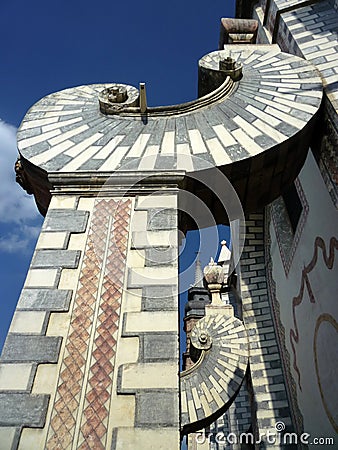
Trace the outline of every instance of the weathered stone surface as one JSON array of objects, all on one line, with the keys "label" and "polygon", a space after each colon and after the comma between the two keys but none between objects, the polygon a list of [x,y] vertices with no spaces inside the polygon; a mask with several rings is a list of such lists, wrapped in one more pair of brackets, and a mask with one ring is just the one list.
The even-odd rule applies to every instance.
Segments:
[{"label": "weathered stone surface", "polygon": [[48,406],[49,396],[47,395],[33,395],[22,393],[0,393],[0,426],[10,427],[11,426],[25,426],[34,428],[37,427],[43,427],[45,420]]},{"label": "weathered stone surface", "polygon": [[143,427],[172,427],[178,425],[178,393],[174,392],[167,392],[149,391],[147,392],[143,392],[137,395],[136,404],[136,426]]},{"label": "weathered stone surface", "polygon": [[17,309],[24,310],[36,310],[59,311],[68,311],[72,294],[71,290],[43,289],[24,289],[21,294],[18,304]]},{"label": "weathered stone surface", "polygon": [[81,252],[77,250],[37,250],[32,261],[31,267],[46,268],[52,267],[71,268],[77,268],[80,258]]},{"label": "weathered stone surface", "polygon": [[140,361],[142,358],[144,362],[152,361],[167,360],[171,359],[176,361],[178,357],[178,345],[176,339],[176,333],[170,333],[168,332],[164,334],[148,333],[143,335],[142,340],[142,345],[140,353]]},{"label": "weathered stone surface", "polygon": [[143,288],[142,293],[142,310],[147,311],[172,310],[176,310],[177,306],[177,300],[175,292],[174,293],[175,286],[147,286]]},{"label": "weathered stone surface", "polygon": [[44,231],[68,231],[74,233],[81,233],[85,231],[87,225],[89,214],[90,213],[86,211],[65,209],[56,209],[52,210],[49,210],[46,216],[42,229]]},{"label": "weathered stone surface", "polygon": [[3,350],[1,358],[1,362],[26,362],[49,363],[56,363],[58,359],[62,338],[56,337],[13,334],[9,333],[7,337]]},{"label": "weathered stone surface", "polygon": [[177,249],[168,247],[155,247],[151,248],[145,248],[145,266],[157,266],[162,265],[166,266],[169,265],[171,266],[177,264]]}]

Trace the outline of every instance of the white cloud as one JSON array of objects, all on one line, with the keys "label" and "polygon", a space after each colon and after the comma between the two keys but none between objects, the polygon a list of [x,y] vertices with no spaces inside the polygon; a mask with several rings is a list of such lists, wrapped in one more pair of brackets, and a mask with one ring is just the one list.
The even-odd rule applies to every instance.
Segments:
[{"label": "white cloud", "polygon": [[4,236],[0,237],[0,252],[11,253],[18,253],[16,252],[25,253],[30,250],[38,236],[40,231],[40,226],[28,226],[26,225],[22,227],[15,226],[15,228],[11,230],[11,232],[5,234]]},{"label": "white cloud", "polygon": [[7,223],[21,223],[26,220],[35,219],[39,214],[35,205],[33,197],[26,194],[24,190],[15,182],[15,178],[14,165],[18,154],[16,144],[16,128],[4,122],[0,118],[0,184],[0,222]]},{"label": "white cloud", "polygon": [[18,154],[16,144],[16,128],[4,122],[0,118],[0,253],[26,253],[32,250],[35,241],[39,233],[41,218],[34,201],[33,196],[28,195],[15,181],[15,176],[14,165]]}]

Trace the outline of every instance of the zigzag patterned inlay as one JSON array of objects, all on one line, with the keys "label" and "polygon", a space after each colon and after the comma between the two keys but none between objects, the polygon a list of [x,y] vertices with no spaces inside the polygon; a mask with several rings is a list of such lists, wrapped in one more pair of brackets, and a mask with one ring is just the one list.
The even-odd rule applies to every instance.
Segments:
[{"label": "zigzag patterned inlay", "polygon": [[[107,428],[116,346],[116,334],[118,329],[127,244],[130,209],[130,200],[121,201],[101,199],[97,201],[95,206],[82,268],[63,359],[60,372],[57,393],[53,408],[46,449],[67,449],[72,443],[77,442],[77,448],[86,449],[105,449]],[[81,415],[81,429],[76,431],[75,424]],[[91,335],[94,339],[91,345]]]},{"label": "zigzag patterned inlay", "polygon": [[[229,93],[226,88],[223,95],[217,94],[218,90],[194,102],[194,109],[190,110],[180,105],[170,107],[150,108],[146,117],[125,114],[107,116],[99,111],[98,94],[109,85],[101,84],[71,88],[45,97],[28,112],[18,132],[18,146],[22,155],[32,163],[48,171],[68,172],[97,170],[108,172],[123,167],[127,170],[153,170],[184,169],[191,171],[201,169],[201,161],[210,166],[222,166],[257,155],[282,143],[303,129],[317,111],[320,105],[322,94],[322,81],[311,64],[295,56],[257,46],[232,50],[232,57],[243,65],[243,77]],[[210,53],[200,60],[200,68],[211,77],[219,72],[219,60],[227,55],[226,50]],[[161,109],[161,117],[154,115],[157,109]],[[194,161],[194,156],[199,157],[199,162]],[[136,90],[130,86],[126,87],[130,90]]]}]

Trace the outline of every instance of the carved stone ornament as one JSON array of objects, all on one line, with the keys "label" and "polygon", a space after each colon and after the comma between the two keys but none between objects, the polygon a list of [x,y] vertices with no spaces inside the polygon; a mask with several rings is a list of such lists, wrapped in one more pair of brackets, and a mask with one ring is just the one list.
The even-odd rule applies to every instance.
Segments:
[{"label": "carved stone ornament", "polygon": [[100,111],[105,114],[111,114],[126,107],[137,106],[139,102],[139,91],[134,87],[116,83],[115,83],[108,87],[107,87],[100,92],[98,96],[100,108]]},{"label": "carved stone ornament", "polygon": [[20,157],[18,157],[15,163],[14,169],[15,169],[16,177],[16,181],[29,195],[33,194],[33,190],[28,180],[23,167]]},{"label": "carved stone ornament", "polygon": [[213,284],[222,284],[224,279],[224,268],[221,266],[217,265],[217,264],[212,257],[209,263],[204,269],[204,273],[205,281],[206,279],[208,285]]}]

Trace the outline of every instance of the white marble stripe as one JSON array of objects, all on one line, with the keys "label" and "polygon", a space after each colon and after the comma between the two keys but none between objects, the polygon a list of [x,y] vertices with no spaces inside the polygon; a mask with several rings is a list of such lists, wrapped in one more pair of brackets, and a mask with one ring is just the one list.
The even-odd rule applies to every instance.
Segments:
[{"label": "white marble stripe", "polygon": [[183,413],[188,413],[188,409],[187,402],[186,392],[185,389],[182,389],[181,392],[181,408]]},{"label": "white marble stripe", "polygon": [[296,68],[292,68],[288,70],[283,70],[279,69],[280,75],[285,76],[283,75],[287,75],[291,73],[293,74],[297,74],[302,73],[302,74],[309,73],[312,77],[313,73],[313,69],[312,67],[308,67],[303,66]]},{"label": "white marble stripe", "polygon": [[195,129],[196,130],[188,130],[188,133],[190,138],[190,142],[193,154],[207,153],[207,149],[204,143],[203,139],[199,130]]},{"label": "white marble stripe", "polygon": [[201,394],[200,396],[200,400],[204,411],[205,416],[209,416],[213,413],[212,412],[208,403],[205,396]]},{"label": "white marble stripe", "polygon": [[189,144],[185,143],[181,144],[177,144],[177,168],[180,169],[184,169],[188,171],[189,172],[194,170]]},{"label": "white marble stripe", "polygon": [[159,145],[151,145],[146,148],[146,149],[143,155],[138,168],[140,170],[150,170],[154,168],[159,151],[160,147]]},{"label": "white marble stripe", "polygon": [[289,59],[288,57],[287,63],[284,59],[276,62],[272,63],[272,66],[275,68],[279,68],[276,70],[279,70],[281,66],[285,66],[285,64],[289,64],[289,68],[290,66],[291,68],[290,64],[293,62],[299,62],[299,58],[294,57],[290,57]]},{"label": "white marble stripe", "polygon": [[141,133],[131,148],[128,154],[128,157],[140,157],[142,154],[144,150],[151,135],[152,134]]},{"label": "white marble stripe", "polygon": [[300,90],[296,92],[297,97],[298,96],[313,97],[321,98],[322,96],[322,91],[312,91],[306,90],[308,91]]},{"label": "white marble stripe", "polygon": [[243,61],[243,62],[246,66],[253,62],[257,60],[257,54],[254,52],[253,54]]},{"label": "white marble stripe", "polygon": [[94,88],[90,86],[86,85],[82,85],[81,87],[80,85],[80,91],[87,93],[91,95],[93,94]]},{"label": "white marble stripe", "polygon": [[77,156],[80,153],[85,150],[103,136],[103,134],[101,133],[95,133],[95,134],[83,140],[83,141],[76,145],[71,148],[64,153],[67,155],[73,157]]},{"label": "white marble stripe", "polygon": [[324,58],[328,61],[334,61],[338,60],[338,53],[335,53],[333,54],[328,55]]},{"label": "white marble stripe", "polygon": [[192,390],[192,395],[195,406],[196,410],[197,409],[201,408],[201,405],[198,393],[196,387],[193,387]]},{"label": "white marble stripe", "polygon": [[[320,46],[320,50],[322,51],[328,48],[330,48],[335,47],[336,43],[336,41],[330,41],[325,44],[321,45]],[[311,56],[311,58],[315,58],[315,52],[309,52],[311,53],[306,53],[306,57],[307,59],[309,54]]]},{"label": "white marble stripe", "polygon": [[232,134],[226,129],[224,125],[215,125],[212,127],[219,139],[223,145],[223,147],[229,147],[232,145],[238,144],[237,143]]},{"label": "white marble stripe", "polygon": [[59,117],[67,115],[81,114],[82,113],[82,109],[73,109],[75,110],[66,111],[50,112],[46,112],[43,117],[53,117],[57,116]]},{"label": "white marble stripe", "polygon": [[[302,50],[306,48],[314,46],[318,46],[322,44],[326,44],[328,41],[329,40],[325,37],[321,39],[312,39],[304,43],[300,43],[298,44],[301,49]],[[322,47],[321,48],[322,50]]]},{"label": "white marble stripe", "polygon": [[259,96],[255,96],[254,99],[264,105],[268,105],[280,110],[286,113],[289,113],[291,109],[290,107],[284,105],[278,104],[275,102],[271,100],[266,99]]},{"label": "white marble stripe", "polygon": [[67,139],[74,137],[76,135],[80,134],[80,133],[89,129],[89,126],[85,124],[77,128],[71,130],[67,132],[63,133],[59,136],[49,140],[49,144],[52,146],[56,145]]},{"label": "white marble stripe", "polygon": [[63,99],[68,100],[77,100],[78,98],[78,93],[70,94],[71,93],[66,93],[61,91],[54,94],[53,95],[52,101],[54,102],[56,99],[56,102]]},{"label": "white marble stripe", "polygon": [[124,138],[126,136],[122,135],[119,135],[115,136],[105,145],[102,148],[98,153],[93,156],[93,159],[106,159],[116,147]]},{"label": "white marble stripe", "polygon": [[280,103],[284,105],[286,105],[292,108],[307,112],[310,114],[313,114],[319,109],[315,107],[314,106],[298,102],[294,102],[281,97],[275,97],[275,106],[277,107],[276,103]]},{"label": "white marble stripe", "polygon": [[290,65],[286,64],[283,66],[282,66],[277,69],[275,67],[265,68],[267,69],[262,69],[261,68],[260,73],[267,73],[272,72],[278,70],[293,70]]},{"label": "white marble stripe", "polygon": [[[215,388],[212,388],[210,391],[215,401],[219,408],[222,408],[220,407],[224,406],[224,401],[223,403],[222,399],[219,394]],[[220,392],[222,392],[222,387]],[[209,378],[210,380],[210,377]]]},{"label": "white marble stripe", "polygon": [[[82,117],[78,117],[68,120],[60,121],[56,123],[49,125],[42,126],[42,131],[45,132],[58,128],[59,128],[73,124],[74,124],[83,120]],[[49,118],[48,120],[50,120]]]},{"label": "white marble stripe", "polygon": [[[37,105],[35,109],[34,107],[34,112],[45,112],[50,111],[48,112],[55,111],[61,111],[63,108],[63,106],[49,105]],[[29,118],[29,115],[28,116]]]},{"label": "white marble stripe", "polygon": [[[261,131],[258,130],[248,122],[240,116],[236,116],[233,120],[239,127],[245,129],[245,131],[250,137],[254,138],[260,135],[261,135]],[[255,99],[257,99],[256,96]]]},{"label": "white marble stripe", "polygon": [[[318,84],[320,79],[316,77],[317,78],[304,78],[300,79],[300,77],[297,81],[297,83],[304,84]],[[282,77],[281,81],[283,84],[286,83],[294,83],[293,79],[283,79]],[[320,65],[317,65],[317,68],[320,68]]]},{"label": "white marble stripe", "polygon": [[263,86],[268,86],[279,87],[285,89],[300,89],[301,86],[298,80],[298,84],[293,84],[285,82],[277,83],[279,82],[273,82],[261,81],[260,85],[261,84]]},{"label": "white marble stripe", "polygon": [[231,163],[232,161],[221,144],[220,143],[217,138],[212,138],[207,140],[206,139],[206,143],[210,153],[212,156],[217,166],[219,165],[223,165]]},{"label": "white marble stripe", "polygon": [[161,147],[161,154],[174,154],[175,152],[175,131],[168,131],[164,133],[164,134]]},{"label": "white marble stripe", "polygon": [[86,149],[86,150],[82,152],[63,167],[58,171],[63,172],[73,172],[77,170],[83,164],[93,157],[94,154],[98,152],[101,148],[101,146],[91,146]]},{"label": "white marble stripe", "polygon": [[306,121],[301,120],[277,110],[273,107],[267,106],[266,110],[265,110],[267,113],[272,115],[284,121],[284,122],[294,126],[298,128],[302,128],[306,125]]},{"label": "white marble stripe", "polygon": [[215,125],[217,126],[213,126],[213,129],[223,145],[225,147],[231,146],[237,144],[236,140],[233,137],[227,129],[222,125]]},{"label": "white marble stripe", "polygon": [[277,91],[272,91],[268,89],[259,89],[258,92],[260,93],[264,93],[270,95],[274,97],[280,97],[293,101],[296,99],[296,95],[294,94],[289,94],[281,93]]},{"label": "white marble stripe", "polygon": [[294,31],[293,36],[296,40],[309,36],[307,37],[312,37],[313,34],[312,31],[308,31],[308,30],[305,31],[299,30],[299,32],[295,32]]},{"label": "white marble stripe", "polygon": [[23,123],[21,127],[21,130],[31,129],[34,128],[49,124],[58,121],[58,117],[56,117],[52,118],[31,120],[28,120]]},{"label": "white marble stripe", "polygon": [[281,142],[287,139],[287,136],[277,130],[259,119],[256,119],[253,123],[257,128],[277,142]]},{"label": "white marble stripe", "polygon": [[264,53],[264,54],[257,58],[257,60],[262,62],[268,60],[272,59],[270,58],[275,58],[276,56],[279,52],[279,50],[273,50],[267,53]]},{"label": "white marble stripe", "polygon": [[254,141],[241,129],[237,129],[232,132],[236,139],[251,155],[255,155],[260,153],[262,152],[262,148]]},{"label": "white marble stripe", "polygon": [[193,400],[189,400],[188,402],[189,418],[189,422],[191,423],[196,422],[198,418],[197,417],[196,411],[195,409]]},{"label": "white marble stripe", "polygon": [[60,144],[31,158],[30,160],[33,164],[37,165],[42,164],[47,162],[56,156],[62,153],[69,148],[75,144],[71,140],[66,140]]},{"label": "white marble stripe", "polygon": [[303,29],[303,24],[301,23],[295,23],[297,24],[289,25],[288,27],[289,31],[291,30],[295,30],[300,28]]},{"label": "white marble stripe", "polygon": [[92,94],[87,93],[82,90],[80,90],[76,93],[78,94],[78,98],[76,99],[86,99],[90,100],[90,99],[92,100],[94,92],[90,93]]},{"label": "white marble stripe", "polygon": [[319,71],[324,71],[324,70],[332,68],[333,69],[337,67],[336,61],[331,61],[321,64],[317,64],[316,66]]},{"label": "white marble stripe", "polygon": [[85,104],[85,101],[83,100],[60,100],[56,103],[59,105],[81,105]]},{"label": "white marble stripe", "polygon": [[[334,83],[338,82],[338,74],[333,75],[328,77],[325,77],[325,84],[326,86],[332,84],[330,83]],[[337,94],[338,93],[334,92],[332,94],[328,94],[330,98],[331,95],[333,96]]]},{"label": "white marble stripe", "polygon": [[252,66],[252,67],[256,69],[257,68],[263,67],[263,66],[272,64],[273,63],[280,61],[279,58],[273,57],[272,58],[259,63]]},{"label": "white marble stripe", "polygon": [[24,149],[31,146],[36,144],[47,140],[55,136],[60,135],[61,132],[58,128],[57,130],[53,130],[49,132],[40,134],[37,136],[32,137],[24,139],[19,141],[18,144],[19,149]]},{"label": "white marble stripe", "polygon": [[[280,87],[278,87],[276,92],[279,93],[283,93],[283,97],[284,95],[285,94],[290,93],[290,88]],[[292,92],[296,95],[300,95],[301,92],[305,93],[304,92],[304,91],[299,88],[300,89],[293,89]],[[305,92],[310,94],[308,95],[312,95],[312,92],[310,91],[305,91]],[[306,95],[307,97],[307,94]]]},{"label": "white marble stripe", "polygon": [[127,146],[118,146],[109,157],[103,164],[99,169],[101,171],[111,171],[116,169],[116,168],[122,160],[125,155],[129,149],[131,147]]},{"label": "white marble stripe", "polygon": [[204,381],[201,384],[202,389],[205,395],[208,402],[211,403],[213,399],[212,398],[211,394],[208,387],[207,386]]},{"label": "white marble stripe", "polygon": [[[272,79],[276,79],[281,80],[282,76],[281,74],[280,73],[277,75],[271,75],[273,74],[267,75],[262,75],[261,78],[263,79],[267,79],[271,80]],[[282,77],[285,79],[297,79],[297,81],[299,81],[299,77],[298,74],[286,74]]]}]

